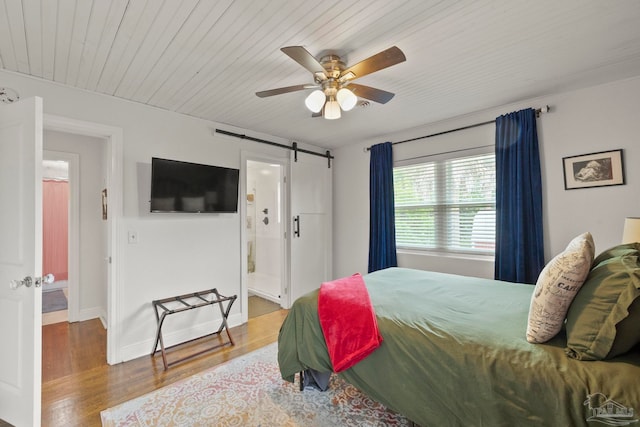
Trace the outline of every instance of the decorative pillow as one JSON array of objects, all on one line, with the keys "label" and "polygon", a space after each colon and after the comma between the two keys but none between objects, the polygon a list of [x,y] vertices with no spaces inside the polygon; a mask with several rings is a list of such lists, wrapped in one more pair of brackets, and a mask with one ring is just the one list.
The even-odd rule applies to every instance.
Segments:
[{"label": "decorative pillow", "polygon": [[535,343],[542,343],[548,341],[560,332],[570,305],[586,279],[591,267],[594,256],[594,243],[591,234],[587,232],[573,239],[564,251],[552,259],[544,268],[539,276],[531,299],[526,336],[528,342]]},{"label": "decorative pillow", "polygon": [[638,336],[637,325],[637,307],[634,302],[640,295],[640,259],[637,255],[625,254],[605,259],[594,266],[581,290],[571,306],[567,316],[567,345],[566,352],[569,357],[581,360],[603,360],[624,353],[636,344]]},{"label": "decorative pillow", "polygon": [[599,254],[593,261],[593,267],[610,258],[619,257],[623,255],[631,255],[640,256],[640,243],[629,243],[625,244],[621,244],[608,249]]}]

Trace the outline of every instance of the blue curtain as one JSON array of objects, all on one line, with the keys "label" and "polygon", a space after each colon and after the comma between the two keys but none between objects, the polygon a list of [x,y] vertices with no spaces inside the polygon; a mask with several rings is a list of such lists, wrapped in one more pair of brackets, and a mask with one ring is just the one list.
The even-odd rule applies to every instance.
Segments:
[{"label": "blue curtain", "polygon": [[392,145],[390,141],[372,146],[370,150],[370,233],[369,250],[368,271],[371,272],[390,267],[397,266],[395,234],[394,200],[393,177],[393,162]]},{"label": "blue curtain", "polygon": [[496,238],[495,261],[495,279],[521,283],[535,283],[544,264],[541,172],[538,145],[535,110],[527,109],[501,116],[496,119]]}]

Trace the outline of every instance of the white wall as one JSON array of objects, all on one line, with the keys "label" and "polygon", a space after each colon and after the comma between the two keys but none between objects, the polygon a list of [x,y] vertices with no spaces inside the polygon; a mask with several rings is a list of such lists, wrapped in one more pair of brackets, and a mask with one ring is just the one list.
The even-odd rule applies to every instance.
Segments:
[{"label": "white wall", "polygon": [[[120,331],[117,360],[127,360],[150,353],[155,335],[156,323],[151,300],[217,287],[223,295],[241,294],[240,233],[241,222],[238,214],[149,214],[150,162],[152,156],[239,168],[242,150],[287,160],[290,152],[279,148],[213,133],[215,127],[284,144],[289,142],[278,138],[186,116],[7,72],[0,71],[2,85],[17,90],[21,97],[39,96],[44,99],[44,113],[121,128],[123,132],[123,217],[119,228],[115,251],[119,259],[120,273],[117,278],[120,291],[116,304],[119,320],[115,327]],[[163,329],[166,345],[217,329],[219,322],[213,319],[216,311],[202,309],[169,317]],[[231,312],[230,325],[241,324],[241,307],[239,297]],[[127,244],[127,234],[131,230],[138,234],[138,244]]]},{"label": "white wall", "polygon": [[[369,155],[363,148],[385,141],[398,141],[435,133],[493,119],[497,116],[524,108],[550,105],[553,111],[538,118],[538,131],[543,179],[545,257],[547,261],[563,249],[572,238],[586,230],[592,233],[599,252],[620,242],[624,218],[628,216],[640,216],[640,171],[636,166],[640,164],[640,122],[638,114],[640,110],[640,77],[576,91],[542,97],[496,108],[392,135],[387,135],[335,150],[334,195],[334,276],[339,277],[367,270],[369,222]],[[624,149],[624,159],[627,185],[573,190],[564,190],[562,157],[577,155],[620,148]],[[495,125],[488,125],[468,130],[394,146],[394,158],[398,159],[478,145],[493,144]],[[399,265],[409,267],[483,277],[493,277],[493,263],[489,260],[404,254],[399,254]]]},{"label": "white wall", "polygon": [[98,138],[44,130],[44,150],[79,154],[79,203],[79,273],[78,282],[76,286],[80,321],[102,316],[106,316],[107,303],[106,296],[106,280],[107,276],[105,259],[106,255],[106,222],[102,220],[101,192],[104,187],[106,180],[104,168],[104,141]]}]

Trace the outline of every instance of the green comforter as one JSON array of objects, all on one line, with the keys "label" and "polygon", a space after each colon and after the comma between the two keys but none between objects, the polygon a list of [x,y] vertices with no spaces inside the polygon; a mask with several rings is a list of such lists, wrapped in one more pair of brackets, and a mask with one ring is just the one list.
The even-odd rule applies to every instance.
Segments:
[{"label": "green comforter", "polygon": [[[529,344],[525,337],[529,305],[534,286],[408,269],[390,268],[364,276],[384,341],[380,347],[364,360],[339,375],[368,395],[424,427],[435,426],[596,426],[605,424],[587,420],[595,411],[585,403],[589,394],[601,393],[622,408],[635,410],[635,419],[640,419],[640,352],[636,351],[609,361],[585,362],[568,358],[564,352],[566,338],[563,332],[547,344]],[[278,361],[284,380],[293,381],[295,374],[307,368],[326,372],[332,369],[317,315],[317,290],[300,298],[294,303],[280,331]]]}]

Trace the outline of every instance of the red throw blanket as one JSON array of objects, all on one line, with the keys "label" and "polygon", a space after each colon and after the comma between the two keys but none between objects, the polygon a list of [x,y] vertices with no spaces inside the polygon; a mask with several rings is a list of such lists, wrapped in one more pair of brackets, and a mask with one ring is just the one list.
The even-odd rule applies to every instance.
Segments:
[{"label": "red throw blanket", "polygon": [[318,312],[320,323],[334,370],[337,373],[347,369],[359,362],[380,346],[383,339],[379,332],[376,317],[362,276],[357,273],[352,276],[339,279],[321,284],[318,299]]}]

